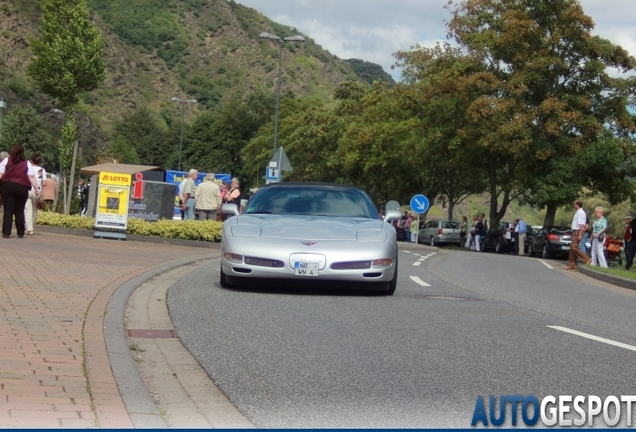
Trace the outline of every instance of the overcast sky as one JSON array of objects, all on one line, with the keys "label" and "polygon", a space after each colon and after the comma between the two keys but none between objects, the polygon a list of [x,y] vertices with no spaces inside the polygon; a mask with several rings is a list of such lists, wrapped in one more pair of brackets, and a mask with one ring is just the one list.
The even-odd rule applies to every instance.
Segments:
[{"label": "overcast sky", "polygon": [[[380,64],[385,70],[393,75],[395,79],[399,79],[399,72],[390,70],[395,61],[392,54],[399,50],[407,50],[416,43],[431,47],[435,42],[446,38],[445,21],[450,18],[450,12],[444,8],[448,0],[236,0],[256,9],[274,21],[297,28],[301,32],[311,37],[324,48],[343,59],[356,58]],[[596,25],[594,33],[610,40],[628,50],[632,56],[636,54],[636,0],[580,0],[585,12],[592,17]]]}]

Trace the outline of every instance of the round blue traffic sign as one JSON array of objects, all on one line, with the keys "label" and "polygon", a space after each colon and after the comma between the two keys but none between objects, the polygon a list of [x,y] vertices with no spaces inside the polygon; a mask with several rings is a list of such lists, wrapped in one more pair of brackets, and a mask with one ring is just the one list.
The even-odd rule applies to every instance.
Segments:
[{"label": "round blue traffic sign", "polygon": [[429,200],[425,196],[421,194],[416,194],[418,195],[413,196],[410,202],[410,206],[413,212],[417,214],[421,214],[425,213],[429,208]]}]

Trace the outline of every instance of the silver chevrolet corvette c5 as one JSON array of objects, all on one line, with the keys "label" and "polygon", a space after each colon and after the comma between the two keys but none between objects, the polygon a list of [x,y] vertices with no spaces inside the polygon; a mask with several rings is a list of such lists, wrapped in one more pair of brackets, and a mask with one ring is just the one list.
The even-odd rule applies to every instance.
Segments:
[{"label": "silver chevrolet corvette c5", "polygon": [[221,210],[229,216],[223,224],[221,246],[222,251],[220,279],[221,286],[226,288],[235,286],[256,284],[330,287],[335,284],[353,288],[363,288],[392,295],[396,288],[398,259],[396,233],[390,222],[401,218],[399,211],[388,212],[385,218],[381,219],[371,199],[361,190],[351,186],[315,183],[272,183],[260,189],[248,202],[241,215],[234,204],[225,204]]}]

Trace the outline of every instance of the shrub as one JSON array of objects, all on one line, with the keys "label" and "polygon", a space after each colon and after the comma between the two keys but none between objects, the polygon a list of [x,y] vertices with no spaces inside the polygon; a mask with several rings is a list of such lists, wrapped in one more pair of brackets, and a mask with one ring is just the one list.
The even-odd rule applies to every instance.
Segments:
[{"label": "shrub", "polygon": [[[139,219],[129,219],[127,233],[132,235],[151,236],[180,239],[215,242],[220,241],[222,223],[214,221],[182,221],[162,220],[155,222],[150,222]],[[94,229],[95,219],[76,215],[65,215],[58,213],[43,211],[39,213],[37,224],[42,225],[75,229],[83,229],[90,230]]]}]

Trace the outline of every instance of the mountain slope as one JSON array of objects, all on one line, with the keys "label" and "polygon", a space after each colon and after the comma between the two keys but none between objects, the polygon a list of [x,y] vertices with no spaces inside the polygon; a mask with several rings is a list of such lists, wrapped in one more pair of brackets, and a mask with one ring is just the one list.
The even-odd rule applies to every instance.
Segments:
[{"label": "mountain slope", "polygon": [[[261,39],[257,36],[265,30],[283,37],[299,33],[294,29],[273,22],[255,10],[229,0],[88,0],[94,21],[104,34],[107,77],[97,90],[83,95],[79,110],[83,114],[80,118],[80,140],[84,146],[96,151],[104,148],[113,124],[124,112],[142,107],[149,107],[160,120],[178,117],[179,106],[169,100],[173,96],[195,98],[200,103],[193,109],[188,109],[186,116],[191,119],[202,109],[216,109],[219,104],[236,96],[243,97],[257,89],[276,90],[279,47],[276,42]],[[35,106],[50,121],[54,131],[61,126],[62,116],[51,113],[55,103],[39,92],[26,76],[26,66],[30,58],[29,37],[37,34],[40,0],[0,0],[0,96],[7,100],[9,107],[25,103]],[[329,101],[336,84],[348,79],[360,79],[349,64],[324,50],[308,36],[305,44],[284,44],[283,51],[282,91]]]}]

